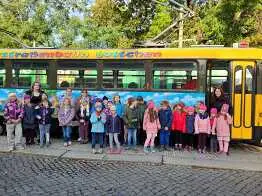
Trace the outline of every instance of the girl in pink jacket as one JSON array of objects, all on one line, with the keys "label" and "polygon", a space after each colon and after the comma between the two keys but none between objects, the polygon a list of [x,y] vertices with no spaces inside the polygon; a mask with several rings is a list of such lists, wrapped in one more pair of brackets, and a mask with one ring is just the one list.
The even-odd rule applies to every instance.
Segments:
[{"label": "girl in pink jacket", "polygon": [[153,101],[151,101],[148,103],[148,107],[146,111],[145,111],[143,123],[143,128],[146,132],[147,136],[146,140],[144,144],[144,152],[146,153],[150,152],[148,150],[149,145],[150,146],[151,152],[155,152],[154,147],[154,142],[155,138],[157,135],[158,129],[159,131],[161,127],[160,124],[158,114]]},{"label": "girl in pink jacket", "polygon": [[216,128],[217,134],[217,138],[219,143],[219,147],[220,149],[219,153],[223,153],[223,152],[229,155],[228,150],[230,138],[230,124],[232,124],[232,117],[228,114],[229,106],[228,104],[223,104],[220,112],[217,117]]},{"label": "girl in pink jacket", "polygon": [[199,153],[205,153],[206,149],[206,144],[207,138],[210,133],[211,129],[210,125],[210,121],[207,111],[206,113],[207,107],[203,104],[202,103],[199,107],[199,112],[196,116],[195,121],[195,134],[198,134],[198,139]]}]

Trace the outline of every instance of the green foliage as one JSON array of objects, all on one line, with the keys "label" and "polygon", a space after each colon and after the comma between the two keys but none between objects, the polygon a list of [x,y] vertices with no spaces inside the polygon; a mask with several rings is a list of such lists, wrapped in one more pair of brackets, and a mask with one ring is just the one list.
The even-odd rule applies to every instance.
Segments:
[{"label": "green foliage", "polygon": [[[134,42],[149,40],[156,36],[171,24],[179,14],[176,10],[172,10],[168,0],[158,0],[168,5],[156,4],[153,1],[143,0],[76,0],[0,0],[0,28],[12,32],[17,39],[31,47],[35,41],[36,46],[54,46],[60,48],[129,48],[133,46]],[[231,47],[233,42],[238,42],[243,39],[249,41],[252,47],[261,47],[262,39],[262,7],[261,0],[191,0],[187,1],[183,0],[178,1],[183,4],[185,3],[196,13],[193,17],[185,19],[184,24],[184,39],[189,39],[196,38],[198,43],[202,43],[223,44]],[[20,48],[22,46],[0,32],[0,48]],[[175,28],[167,37],[165,41],[171,42],[173,47],[178,47],[175,41],[179,38]],[[194,40],[193,42],[184,42],[185,47],[195,44]]]}]

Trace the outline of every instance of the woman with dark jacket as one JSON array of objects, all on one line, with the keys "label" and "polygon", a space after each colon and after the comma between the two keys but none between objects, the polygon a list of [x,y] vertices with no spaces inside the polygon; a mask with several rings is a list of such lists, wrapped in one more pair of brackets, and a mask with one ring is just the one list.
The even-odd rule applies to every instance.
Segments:
[{"label": "woman with dark jacket", "polygon": [[229,114],[233,113],[232,112],[232,108],[231,104],[229,100],[224,94],[224,92],[222,88],[220,87],[215,87],[213,92],[211,102],[211,107],[209,108],[216,108],[218,112],[218,114],[221,110],[223,104],[228,104],[230,106],[229,109]]},{"label": "woman with dark jacket", "polygon": [[34,82],[31,89],[25,92],[25,94],[30,96],[30,101],[33,106],[36,106],[40,104],[42,100],[42,96],[44,93],[44,92],[41,88],[41,84],[38,82]]}]

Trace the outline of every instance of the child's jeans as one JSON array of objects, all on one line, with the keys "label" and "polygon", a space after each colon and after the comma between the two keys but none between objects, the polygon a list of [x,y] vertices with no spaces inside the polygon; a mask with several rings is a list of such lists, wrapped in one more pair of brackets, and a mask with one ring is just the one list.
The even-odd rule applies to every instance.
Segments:
[{"label": "child's jeans", "polygon": [[117,133],[109,133],[109,139],[110,149],[114,148],[113,147],[113,139],[117,147],[117,149],[120,149],[120,143],[118,139],[118,135],[120,134]]},{"label": "child's jeans", "polygon": [[217,140],[217,136],[215,135],[211,135],[210,138],[210,150],[211,152],[215,152],[216,153],[218,149],[217,148],[218,143]]},{"label": "child's jeans", "polygon": [[128,131],[128,146],[131,147],[131,140],[133,140],[133,146],[135,147],[137,143],[137,139],[136,132],[137,134],[137,129],[133,128],[129,128],[127,129]]},{"label": "child's jeans", "polygon": [[98,139],[98,143],[100,144],[100,148],[103,148],[104,140],[104,133],[100,133],[92,132],[92,148],[94,149],[97,142],[97,137]]},{"label": "child's jeans", "polygon": [[17,123],[19,124],[6,124],[7,138],[8,148],[10,149],[14,149],[14,147],[22,147],[22,128],[21,123]]},{"label": "child's jeans", "polygon": [[205,150],[206,148],[206,142],[208,134],[206,133],[199,133],[198,136],[198,141],[199,149],[201,150]]},{"label": "child's jeans", "polygon": [[168,130],[161,129],[160,132],[160,145],[164,145],[168,146],[169,145],[170,131]]},{"label": "child's jeans", "polygon": [[79,136],[81,139],[82,140],[88,140],[88,122],[84,122],[86,123],[80,123],[79,128]]},{"label": "child's jeans", "polygon": [[72,128],[71,126],[64,126],[62,127],[63,131],[64,142],[71,142],[71,138]]},{"label": "child's jeans", "polygon": [[43,145],[44,141],[44,138],[46,138],[46,143],[48,146],[50,139],[50,130],[51,124],[39,124],[40,136],[40,145]]},{"label": "child's jeans", "polygon": [[144,142],[144,147],[150,146],[153,147],[154,146],[154,142],[155,138],[157,135],[156,133],[147,133],[147,137],[145,143]]}]

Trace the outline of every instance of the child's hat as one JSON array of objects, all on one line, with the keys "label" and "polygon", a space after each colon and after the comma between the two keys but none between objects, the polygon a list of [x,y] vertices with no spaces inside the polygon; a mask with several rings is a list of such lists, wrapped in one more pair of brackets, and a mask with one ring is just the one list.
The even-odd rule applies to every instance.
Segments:
[{"label": "child's hat", "polygon": [[185,104],[182,102],[180,102],[176,105],[181,107],[183,107],[181,108],[185,107]]},{"label": "child's hat", "polygon": [[189,112],[194,112],[195,110],[196,109],[192,106],[190,106],[186,108],[186,111]]},{"label": "child's hat", "polygon": [[210,113],[213,114],[217,114],[217,109],[215,108],[211,108]]},{"label": "child's hat", "polygon": [[108,98],[109,97],[105,96],[103,97],[103,101],[106,100],[108,100]]},{"label": "child's hat", "polygon": [[223,104],[221,109],[221,113],[222,112],[228,113],[229,109],[229,105],[227,104]]},{"label": "child's hat", "polygon": [[110,108],[111,111],[116,111],[116,109],[115,105],[112,105]]},{"label": "child's hat", "polygon": [[206,111],[207,109],[206,105],[202,104],[200,104],[199,109],[200,110]]},{"label": "child's hat", "polygon": [[95,108],[100,107],[102,107],[102,103],[100,102],[96,102],[95,104]]},{"label": "child's hat", "polygon": [[28,95],[24,95],[24,100],[27,100],[32,98]]},{"label": "child's hat", "polygon": [[156,106],[155,105],[153,101],[149,101],[148,104],[148,109],[152,109]]},{"label": "child's hat", "polygon": [[8,95],[9,99],[11,97],[17,97],[16,94],[17,93],[9,93]]}]

